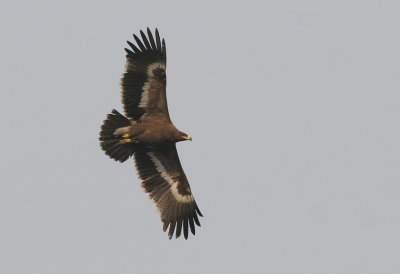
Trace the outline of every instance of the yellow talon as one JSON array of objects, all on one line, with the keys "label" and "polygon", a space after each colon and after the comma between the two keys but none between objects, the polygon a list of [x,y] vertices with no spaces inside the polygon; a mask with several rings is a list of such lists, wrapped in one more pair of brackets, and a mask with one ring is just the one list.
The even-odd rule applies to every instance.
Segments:
[{"label": "yellow talon", "polygon": [[128,137],[130,137],[129,134],[124,134],[122,135],[123,141],[128,142],[126,143],[132,142],[132,139]]}]

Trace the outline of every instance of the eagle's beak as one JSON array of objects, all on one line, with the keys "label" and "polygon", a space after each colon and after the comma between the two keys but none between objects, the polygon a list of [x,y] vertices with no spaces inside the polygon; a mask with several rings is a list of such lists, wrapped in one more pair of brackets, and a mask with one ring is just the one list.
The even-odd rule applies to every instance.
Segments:
[{"label": "eagle's beak", "polygon": [[185,140],[189,140],[192,141],[192,137],[188,135],[187,136],[183,136],[183,137]]}]

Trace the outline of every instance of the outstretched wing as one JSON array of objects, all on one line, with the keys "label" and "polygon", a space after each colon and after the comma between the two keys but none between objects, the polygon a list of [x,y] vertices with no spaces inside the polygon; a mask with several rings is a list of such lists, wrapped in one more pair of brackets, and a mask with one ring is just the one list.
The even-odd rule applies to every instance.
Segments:
[{"label": "outstretched wing", "polygon": [[170,240],[173,235],[176,227],[176,239],[181,235],[182,227],[184,236],[187,240],[188,234],[188,227],[194,235],[195,233],[195,223],[200,227],[200,223],[197,215],[202,215],[191,192],[188,181],[180,163],[175,144],[171,144],[155,148],[145,148],[136,152],[135,157],[136,167],[140,177],[143,181],[142,186],[149,196],[156,204],[156,206],[160,213],[162,222],[164,223],[163,230],[166,231],[169,225],[169,231],[168,233]]},{"label": "outstretched wing", "polygon": [[155,40],[149,28],[147,28],[148,38],[141,30],[140,32],[142,39],[133,34],[137,46],[128,41],[128,43],[131,49],[124,49],[127,53],[126,71],[123,76],[121,83],[122,87],[122,101],[126,116],[130,117],[136,120],[155,113],[167,115],[169,118],[166,96],[166,48],[164,38],[161,42],[157,28],[155,31]]}]

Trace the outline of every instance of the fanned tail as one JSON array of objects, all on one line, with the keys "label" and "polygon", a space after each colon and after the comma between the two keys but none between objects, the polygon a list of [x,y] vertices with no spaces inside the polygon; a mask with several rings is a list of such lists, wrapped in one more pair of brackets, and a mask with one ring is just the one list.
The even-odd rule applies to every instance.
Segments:
[{"label": "fanned tail", "polygon": [[120,136],[114,134],[115,130],[122,127],[130,126],[130,121],[125,117],[113,108],[112,113],[107,115],[107,119],[103,123],[101,127],[100,135],[99,139],[102,150],[111,158],[122,163],[132,156],[136,149],[136,145],[131,143],[127,143],[123,142]]}]

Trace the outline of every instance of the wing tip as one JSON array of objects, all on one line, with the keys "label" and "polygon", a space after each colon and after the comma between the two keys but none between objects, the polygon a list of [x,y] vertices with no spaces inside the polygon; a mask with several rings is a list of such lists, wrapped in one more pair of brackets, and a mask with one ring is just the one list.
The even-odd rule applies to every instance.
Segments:
[{"label": "wing tip", "polygon": [[129,41],[126,41],[132,50],[128,49],[124,49],[127,53],[127,57],[132,59],[136,57],[137,58],[145,57],[160,61],[166,62],[166,46],[165,39],[160,39],[160,35],[158,29],[159,28],[155,28],[154,37],[153,33],[149,27],[147,27],[143,30],[139,30],[139,35],[134,33],[132,34],[135,41],[135,44]]}]

